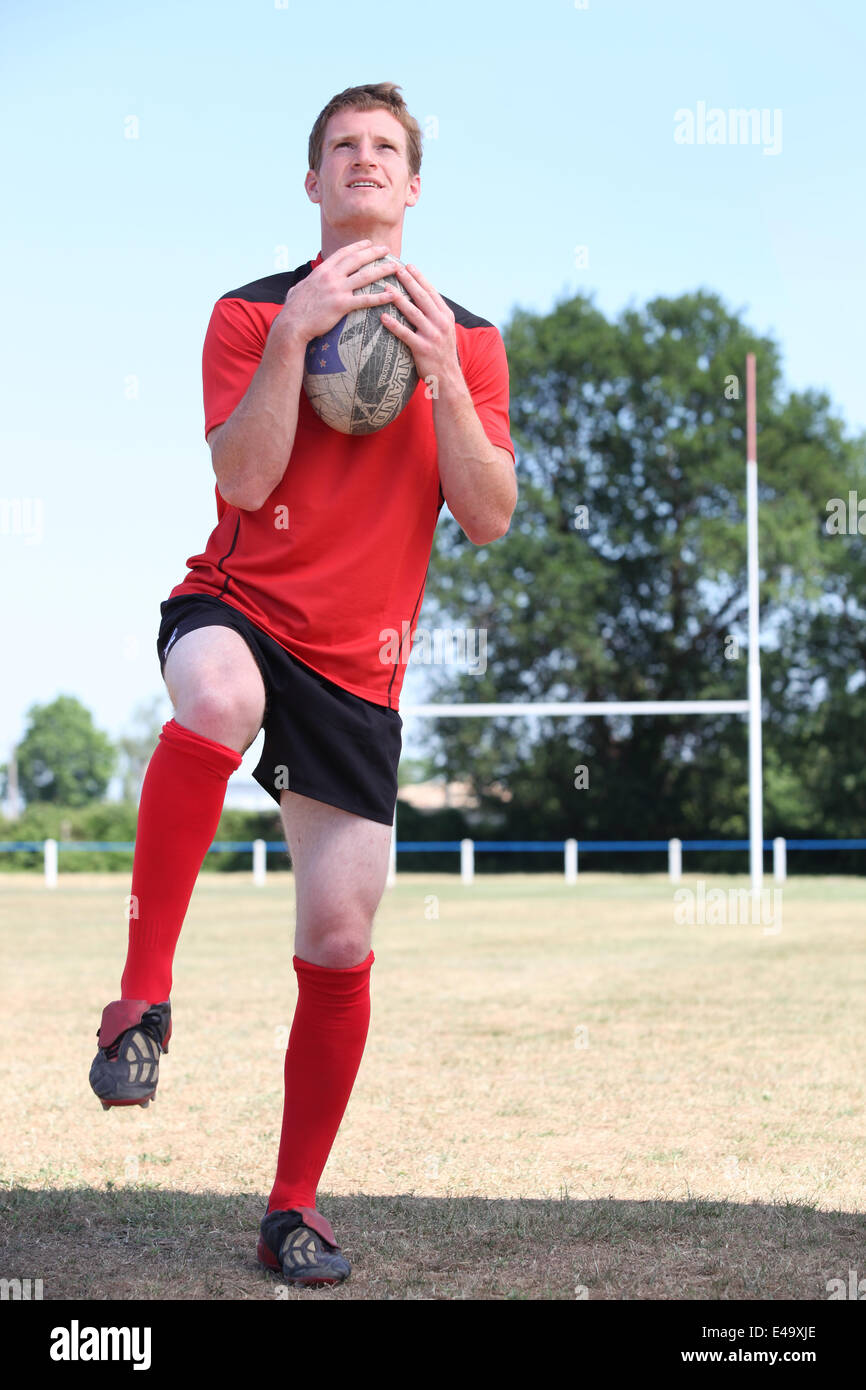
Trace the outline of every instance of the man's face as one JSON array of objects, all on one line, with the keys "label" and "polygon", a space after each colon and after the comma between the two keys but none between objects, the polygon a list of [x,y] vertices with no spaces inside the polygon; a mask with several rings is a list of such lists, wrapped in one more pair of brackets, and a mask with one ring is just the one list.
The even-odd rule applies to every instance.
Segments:
[{"label": "man's face", "polygon": [[387,241],[386,232],[401,231],[405,207],[414,205],[420,194],[420,174],[410,178],[406,150],[406,133],[398,120],[387,110],[376,109],[369,111],[342,111],[331,117],[325,130],[320,170],[308,172],[305,183],[311,201],[321,204],[323,226],[338,234],[338,241],[344,244],[367,237],[373,240]]}]

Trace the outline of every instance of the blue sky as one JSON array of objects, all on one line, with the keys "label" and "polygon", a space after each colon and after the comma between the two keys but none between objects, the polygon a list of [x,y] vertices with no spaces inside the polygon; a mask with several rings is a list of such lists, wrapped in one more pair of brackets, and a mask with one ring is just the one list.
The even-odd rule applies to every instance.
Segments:
[{"label": "blue sky", "polygon": [[[866,7],[854,0],[818,6],[798,0],[729,0],[724,7],[680,0],[552,0],[412,6],[224,0],[126,4],[5,1],[0,22],[3,186],[8,202],[2,230],[3,306],[0,483],[0,590],[3,606],[0,761],[24,731],[27,706],[67,692],[80,698],[112,737],[123,731],[137,702],[164,691],[154,651],[160,606],[215,523],[212,471],[203,433],[200,368],[202,342],[213,302],[235,286],[314,257],[320,250],[318,212],[303,192],[308,134],[331,95],[356,82],[395,80],[426,132],[421,200],[405,217],[403,252],[446,295],[502,326],[516,305],[544,312],[565,295],[590,292],[607,315],[659,295],[709,288],[782,344],[787,385],[825,389],[852,430],[866,427],[863,387],[864,247],[863,73],[866,56]],[[776,122],[774,144],[676,143],[675,112],[758,107]],[[403,700],[422,699],[424,670],[409,666]]]}]

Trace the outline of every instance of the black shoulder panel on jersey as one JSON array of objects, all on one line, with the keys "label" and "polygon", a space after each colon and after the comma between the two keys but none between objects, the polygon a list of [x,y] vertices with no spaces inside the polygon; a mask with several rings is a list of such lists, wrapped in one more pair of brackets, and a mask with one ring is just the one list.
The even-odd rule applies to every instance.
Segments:
[{"label": "black shoulder panel on jersey", "polygon": [[492,323],[478,316],[473,314],[462,306],[443,295],[442,297],[453,312],[457,323],[468,329],[475,328],[496,327]]},{"label": "black shoulder panel on jersey", "polygon": [[222,295],[220,299],[238,299],[256,303],[283,304],[288,290],[295,284],[307,277],[312,272],[312,263],[308,262],[294,270],[275,274],[260,279]]},{"label": "black shoulder panel on jersey", "polygon": [[[312,263],[308,262],[292,271],[282,272],[262,278],[222,295],[220,299],[240,299],[248,302],[278,304],[282,304],[289,289],[295,284],[307,277],[312,272]],[[491,322],[473,314],[455,301],[442,296],[455,315],[455,321],[467,329],[496,327]]]}]

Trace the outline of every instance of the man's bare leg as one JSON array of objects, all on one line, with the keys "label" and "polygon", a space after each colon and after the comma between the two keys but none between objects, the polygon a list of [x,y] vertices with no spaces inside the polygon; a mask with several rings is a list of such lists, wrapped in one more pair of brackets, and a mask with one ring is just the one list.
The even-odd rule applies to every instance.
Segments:
[{"label": "man's bare leg", "polygon": [[295,876],[296,910],[295,955],[318,966],[343,967],[355,965],[366,957],[371,947],[373,920],[386,885],[392,828],[286,790],[281,795],[281,816]]},{"label": "man's bare leg", "polygon": [[[306,1223],[334,1244],[326,1219],[315,1211],[317,1188],[351,1094],[366,1041],[370,1015],[370,969],[374,959],[371,944],[373,919],[387,880],[391,828],[285,790],[281,799],[281,812],[295,875],[297,912],[294,965],[298,978],[298,1000],[285,1061],[285,1097],[277,1173],[268,1206],[269,1212],[304,1211]],[[322,1256],[327,1268],[331,1253]]]}]

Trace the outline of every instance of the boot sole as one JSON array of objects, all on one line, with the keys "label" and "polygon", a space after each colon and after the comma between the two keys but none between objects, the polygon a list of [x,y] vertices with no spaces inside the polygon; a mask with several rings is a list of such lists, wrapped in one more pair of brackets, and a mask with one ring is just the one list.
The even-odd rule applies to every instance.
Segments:
[{"label": "boot sole", "polygon": [[146,1108],[155,1098],[155,1092],[154,1094],[142,1100],[130,1099],[111,1099],[107,1100],[99,1098],[103,1109],[108,1110],[115,1107],[122,1106],[132,1106],[137,1105]]}]

